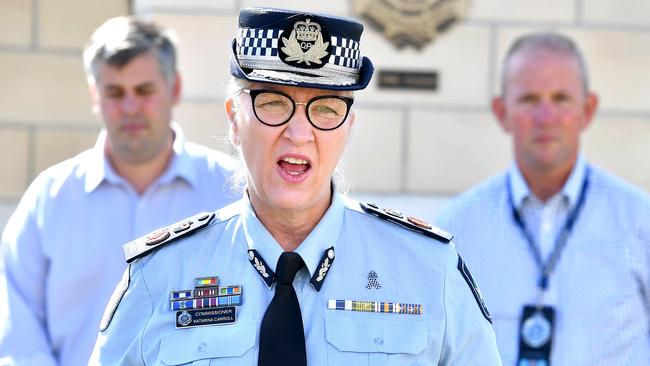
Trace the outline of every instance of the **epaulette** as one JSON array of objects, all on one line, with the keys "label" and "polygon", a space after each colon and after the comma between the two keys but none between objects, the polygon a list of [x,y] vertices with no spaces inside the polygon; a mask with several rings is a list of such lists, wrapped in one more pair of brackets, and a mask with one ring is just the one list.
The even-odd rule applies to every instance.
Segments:
[{"label": "epaulette", "polygon": [[179,238],[193,234],[199,229],[204,227],[210,223],[215,216],[215,213],[203,212],[182,220],[176,223],[154,231],[148,234],[123,245],[123,251],[127,263],[130,263],[139,258],[144,256],[157,249],[162,247]]},{"label": "epaulette", "polygon": [[371,202],[360,202],[361,208],[367,213],[401,226],[410,230],[421,233],[444,243],[448,243],[452,240],[453,235],[422,220],[412,216],[406,216],[396,210],[388,208],[382,208]]}]

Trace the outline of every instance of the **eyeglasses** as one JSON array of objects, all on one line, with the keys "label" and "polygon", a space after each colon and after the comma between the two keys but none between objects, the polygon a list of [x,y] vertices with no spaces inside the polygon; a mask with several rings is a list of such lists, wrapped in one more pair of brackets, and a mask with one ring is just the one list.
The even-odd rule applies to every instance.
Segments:
[{"label": "eyeglasses", "polygon": [[254,113],[258,120],[262,123],[269,126],[280,126],[287,123],[295,113],[296,105],[304,105],[307,113],[307,118],[311,125],[320,130],[326,131],[333,130],[341,126],[345,121],[348,115],[354,99],[349,97],[330,95],[317,96],[306,102],[297,102],[289,95],[280,91],[270,90],[259,90],[241,89],[241,91],[250,94]]}]

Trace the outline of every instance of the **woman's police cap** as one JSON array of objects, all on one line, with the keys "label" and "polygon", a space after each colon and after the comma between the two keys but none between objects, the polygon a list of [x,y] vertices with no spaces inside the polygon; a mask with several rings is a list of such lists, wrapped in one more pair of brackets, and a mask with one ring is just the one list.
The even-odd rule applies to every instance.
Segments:
[{"label": "woman's police cap", "polygon": [[360,37],[363,31],[363,25],[355,20],[323,14],[306,13],[289,10],[268,8],[245,8],[240,11],[238,32],[231,46],[230,69],[232,76],[254,82],[262,82],[332,90],[362,90],[368,85],[374,69],[371,61],[360,53]]}]

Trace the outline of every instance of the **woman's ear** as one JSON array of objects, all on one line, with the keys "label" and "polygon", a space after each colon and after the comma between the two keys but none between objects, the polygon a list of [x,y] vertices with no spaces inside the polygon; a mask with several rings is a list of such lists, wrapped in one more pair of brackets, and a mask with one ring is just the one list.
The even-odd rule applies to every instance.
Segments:
[{"label": "woman's ear", "polygon": [[353,109],[349,112],[348,119],[349,120],[348,122],[350,125],[351,128],[354,124],[356,120],[356,115]]},{"label": "woman's ear", "polygon": [[229,135],[231,143],[235,146],[239,146],[240,143],[239,134],[236,118],[236,109],[234,100],[231,96],[225,100],[225,109],[229,123]]}]

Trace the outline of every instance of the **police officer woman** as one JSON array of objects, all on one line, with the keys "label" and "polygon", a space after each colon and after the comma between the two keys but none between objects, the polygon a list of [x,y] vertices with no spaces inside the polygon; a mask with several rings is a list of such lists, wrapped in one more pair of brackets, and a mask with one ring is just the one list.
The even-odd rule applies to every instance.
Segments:
[{"label": "police officer woman", "polygon": [[242,157],[246,193],[241,201],[211,213],[201,213],[123,246],[129,267],[106,310],[90,364],[324,365],[500,365],[489,314],[467,268],[454,250],[450,235],[417,219],[376,205],[356,202],[338,192],[332,178],[355,122],[353,91],[367,87],[373,71],[372,62],[360,54],[359,42],[363,27],[356,20],[276,9],[250,8],[241,10],[237,35],[232,44],[230,65],[233,79],[225,105],[230,121],[230,137]]}]

